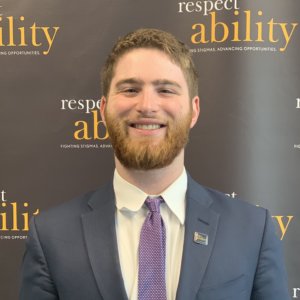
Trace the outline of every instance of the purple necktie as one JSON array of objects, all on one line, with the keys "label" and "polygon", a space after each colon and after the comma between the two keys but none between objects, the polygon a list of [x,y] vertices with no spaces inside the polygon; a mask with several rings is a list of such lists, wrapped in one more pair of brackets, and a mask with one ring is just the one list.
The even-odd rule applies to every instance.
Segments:
[{"label": "purple necktie", "polygon": [[147,198],[145,202],[149,210],[148,214],[142,227],[141,232],[139,246],[139,263],[138,286],[138,300],[166,300],[165,262],[166,235],[163,221],[160,214],[160,205],[163,200],[161,197],[156,198]]}]

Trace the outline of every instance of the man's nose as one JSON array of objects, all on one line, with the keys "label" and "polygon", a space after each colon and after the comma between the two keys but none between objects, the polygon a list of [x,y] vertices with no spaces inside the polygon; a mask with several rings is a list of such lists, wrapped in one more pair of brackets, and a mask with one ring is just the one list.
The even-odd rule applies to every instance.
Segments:
[{"label": "man's nose", "polygon": [[136,107],[136,110],[140,113],[144,113],[142,114],[148,113],[152,113],[157,111],[158,109],[158,101],[157,97],[154,92],[149,89],[145,89],[140,95],[137,100],[138,100]]}]

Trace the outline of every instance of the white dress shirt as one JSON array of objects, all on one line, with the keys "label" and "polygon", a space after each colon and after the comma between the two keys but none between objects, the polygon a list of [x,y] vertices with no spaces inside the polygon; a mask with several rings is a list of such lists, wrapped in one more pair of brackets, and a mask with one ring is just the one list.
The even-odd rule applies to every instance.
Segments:
[{"label": "white dress shirt", "polygon": [[[119,255],[122,274],[127,295],[130,300],[137,300],[138,290],[138,249],[141,229],[146,217],[148,210],[144,202],[148,196],[159,196],[157,195],[148,195],[135,186],[129,183],[120,176],[115,169],[113,184],[116,197],[116,229]],[[161,194],[165,202],[161,204],[161,213],[166,229],[166,288],[168,300],[175,300],[179,280],[184,240],[185,202],[187,187],[187,176],[185,168],[181,175],[164,191]]]}]

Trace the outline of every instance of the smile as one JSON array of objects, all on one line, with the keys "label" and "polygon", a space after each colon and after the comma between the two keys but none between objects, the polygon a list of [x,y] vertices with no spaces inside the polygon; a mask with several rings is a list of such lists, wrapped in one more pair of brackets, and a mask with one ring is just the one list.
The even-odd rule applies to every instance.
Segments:
[{"label": "smile", "polygon": [[159,129],[163,127],[165,127],[165,125],[159,124],[131,124],[130,126],[137,129],[148,130],[155,130]]}]

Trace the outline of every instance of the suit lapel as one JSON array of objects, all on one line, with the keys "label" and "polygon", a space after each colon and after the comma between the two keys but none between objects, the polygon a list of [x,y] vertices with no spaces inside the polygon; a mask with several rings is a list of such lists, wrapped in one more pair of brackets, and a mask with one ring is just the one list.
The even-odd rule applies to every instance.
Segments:
[{"label": "suit lapel", "polygon": [[82,215],[83,230],[85,238],[88,253],[91,265],[100,293],[104,300],[123,300],[127,299],[126,293],[120,267],[115,228],[115,205],[113,188],[111,184],[110,185],[101,190],[99,190],[93,194],[89,202],[89,205],[92,209],[92,211]]},{"label": "suit lapel", "polygon": [[[199,289],[213,249],[218,225],[219,214],[213,211],[210,207],[212,200],[206,191],[189,177],[188,184],[186,213],[184,245],[181,270],[180,278],[177,293],[176,300],[196,299],[196,294]],[[208,236],[208,245],[199,244],[194,241],[194,233],[197,232]]]}]

